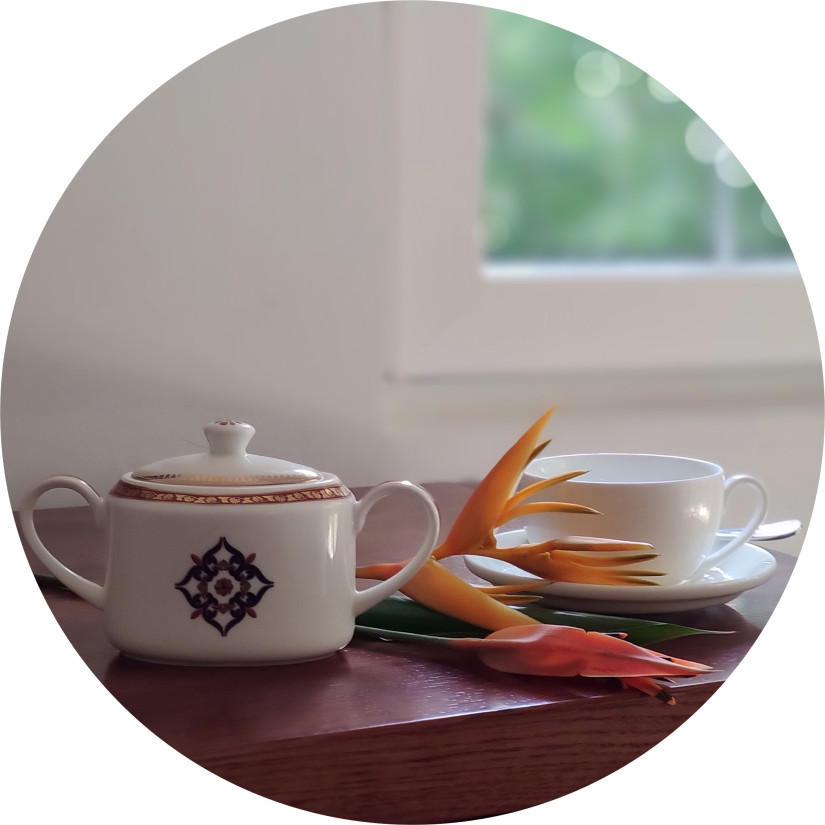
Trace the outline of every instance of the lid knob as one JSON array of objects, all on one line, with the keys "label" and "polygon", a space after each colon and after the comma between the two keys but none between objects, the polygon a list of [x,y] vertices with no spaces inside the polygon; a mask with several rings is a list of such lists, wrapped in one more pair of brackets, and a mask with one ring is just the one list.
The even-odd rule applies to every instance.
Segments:
[{"label": "lid knob", "polygon": [[210,453],[214,455],[226,455],[245,456],[247,447],[255,433],[255,428],[249,424],[230,420],[225,420],[210,423],[203,429],[210,448]]},{"label": "lid knob", "polygon": [[198,454],[180,456],[156,462],[130,474],[132,480],[141,481],[157,484],[235,488],[239,487],[302,484],[312,484],[330,476],[291,461],[250,454],[246,451],[256,429],[249,424],[232,420],[223,420],[207,424],[203,429],[210,450]]}]

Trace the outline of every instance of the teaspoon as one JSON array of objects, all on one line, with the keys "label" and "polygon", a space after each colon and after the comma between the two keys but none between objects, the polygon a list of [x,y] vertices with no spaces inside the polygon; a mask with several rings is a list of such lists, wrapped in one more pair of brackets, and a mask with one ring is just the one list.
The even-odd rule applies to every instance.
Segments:
[{"label": "teaspoon", "polygon": [[[797,519],[791,519],[768,523],[764,523],[757,528],[750,540],[751,541],[768,541],[781,539],[790,537],[797,534],[802,529],[802,523]],[[722,529],[717,532],[717,536],[721,538],[731,538],[737,535],[741,531],[737,529]]]}]

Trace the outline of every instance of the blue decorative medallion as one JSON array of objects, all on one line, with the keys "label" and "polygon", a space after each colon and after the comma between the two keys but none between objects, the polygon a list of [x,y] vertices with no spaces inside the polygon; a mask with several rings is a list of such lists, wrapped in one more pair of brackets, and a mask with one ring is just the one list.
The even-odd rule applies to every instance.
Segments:
[{"label": "blue decorative medallion", "polygon": [[274,583],[266,578],[254,564],[255,554],[246,557],[221,537],[218,543],[200,558],[193,554],[191,558],[194,564],[183,579],[175,585],[194,609],[191,619],[201,618],[224,636],[246,617],[256,618],[255,608],[265,593]]}]

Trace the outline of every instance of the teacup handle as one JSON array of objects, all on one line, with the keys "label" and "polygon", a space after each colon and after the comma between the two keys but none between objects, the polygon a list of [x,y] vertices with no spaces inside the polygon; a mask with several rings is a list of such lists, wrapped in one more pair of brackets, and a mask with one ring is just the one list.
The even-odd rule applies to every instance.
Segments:
[{"label": "teacup handle", "polygon": [[353,615],[357,616],[374,606],[397,591],[417,573],[430,557],[436,545],[440,527],[440,517],[436,506],[430,494],[421,487],[408,481],[392,481],[383,483],[368,491],[355,506],[355,530],[357,534],[362,529],[368,512],[379,500],[394,492],[401,492],[418,496],[427,519],[427,527],[426,534],[419,550],[402,569],[385,581],[355,593]]},{"label": "teacup handle", "polygon": [[101,524],[105,505],[103,500],[95,490],[83,480],[73,476],[55,476],[46,479],[37,484],[23,497],[20,507],[20,515],[21,531],[34,554],[61,583],[77,595],[99,608],[103,608],[105,599],[104,587],[79,575],[57,560],[41,541],[34,526],[34,508],[40,497],[49,490],[61,488],[69,489],[78,493],[88,502],[92,509],[97,524]]},{"label": "teacup handle", "polygon": [[742,486],[750,486],[757,494],[757,502],[753,513],[750,519],[737,535],[703,560],[702,567],[705,568],[712,565],[743,545],[752,537],[755,531],[765,518],[768,500],[765,488],[760,481],[750,475],[740,474],[727,478],[724,483],[724,502],[726,507],[733,489]]}]

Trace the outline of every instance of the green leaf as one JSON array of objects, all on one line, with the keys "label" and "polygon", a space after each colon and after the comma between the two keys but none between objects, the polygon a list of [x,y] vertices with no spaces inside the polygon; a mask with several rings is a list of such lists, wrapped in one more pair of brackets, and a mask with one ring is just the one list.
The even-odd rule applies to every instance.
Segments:
[{"label": "green leaf", "polygon": [[[403,596],[392,596],[358,616],[355,623],[365,627],[443,637],[485,637],[490,631],[462,621],[441,613]],[[636,618],[628,618],[588,613],[552,610],[531,605],[512,609],[522,612],[543,623],[578,627],[590,631],[627,634],[627,640],[643,646],[688,635],[724,633],[728,631],[713,631]]]},{"label": "green leaf", "polygon": [[357,617],[355,622],[359,625],[420,634],[453,637],[483,637],[490,632],[479,627],[454,618],[434,610],[406,597],[400,596],[391,596]]}]

